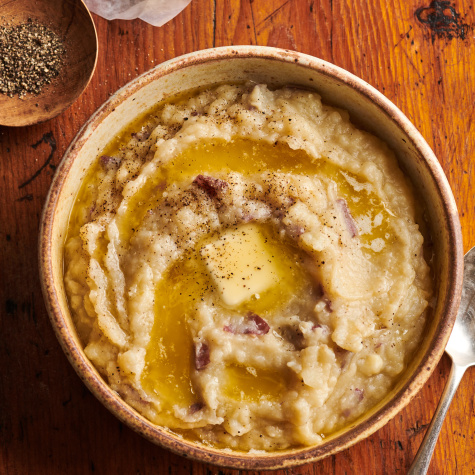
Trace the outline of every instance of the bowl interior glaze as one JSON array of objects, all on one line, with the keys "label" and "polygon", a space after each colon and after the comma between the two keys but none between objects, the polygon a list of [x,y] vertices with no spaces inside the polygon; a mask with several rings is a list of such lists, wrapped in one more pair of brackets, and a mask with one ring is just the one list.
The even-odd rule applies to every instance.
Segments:
[{"label": "bowl interior glaze", "polygon": [[[426,381],[442,355],[453,324],[460,299],[463,268],[463,250],[458,213],[452,193],[443,171],[430,148],[409,120],[386,98],[362,80],[336,66],[313,57],[291,51],[252,46],[218,48],[189,54],[164,63],[134,80],[116,93],[91,117],[69,147],[55,177],[45,205],[40,236],[40,267],[44,296],[53,326],[64,350],[75,370],[99,400],[121,420],[150,440],[183,455],[206,462],[239,469],[274,469],[314,461],[344,449],[375,432],[405,406]],[[276,86],[293,85],[316,90],[326,103],[348,110],[357,124],[381,138],[393,149],[402,168],[410,178],[426,207],[430,231],[434,246],[434,274],[436,278],[436,306],[423,343],[411,364],[397,385],[383,401],[351,425],[327,437],[321,445],[263,454],[223,451],[185,440],[164,429],[152,424],[124,402],[110,389],[85,355],[72,322],[63,283],[63,247],[71,208],[85,174],[104,146],[128,124],[161,100],[190,89],[225,82],[237,82],[247,80]]]}]

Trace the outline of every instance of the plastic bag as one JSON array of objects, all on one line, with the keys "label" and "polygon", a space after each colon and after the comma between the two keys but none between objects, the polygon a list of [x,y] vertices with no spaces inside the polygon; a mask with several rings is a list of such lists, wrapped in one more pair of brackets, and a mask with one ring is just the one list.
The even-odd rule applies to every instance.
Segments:
[{"label": "plastic bag", "polygon": [[89,10],[108,20],[117,19],[130,19],[139,18],[155,26],[161,26],[170,20],[183,10],[192,0],[92,0],[84,0]]}]

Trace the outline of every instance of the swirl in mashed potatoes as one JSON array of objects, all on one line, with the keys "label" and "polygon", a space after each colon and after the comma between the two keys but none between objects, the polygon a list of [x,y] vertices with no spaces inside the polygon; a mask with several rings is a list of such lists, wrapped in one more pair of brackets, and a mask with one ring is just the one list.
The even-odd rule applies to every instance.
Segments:
[{"label": "swirl in mashed potatoes", "polygon": [[357,419],[386,396],[395,385],[421,341],[432,284],[423,253],[423,237],[416,222],[414,198],[393,154],[381,140],[352,126],[347,112],[323,105],[317,93],[288,87],[271,91],[264,85],[242,84],[215,87],[162,104],[119,150],[100,157],[89,173],[75,203],[65,248],[65,283],[72,313],[87,355],[115,391],[152,422],[207,444],[239,450],[273,450],[319,443],[323,437]]}]

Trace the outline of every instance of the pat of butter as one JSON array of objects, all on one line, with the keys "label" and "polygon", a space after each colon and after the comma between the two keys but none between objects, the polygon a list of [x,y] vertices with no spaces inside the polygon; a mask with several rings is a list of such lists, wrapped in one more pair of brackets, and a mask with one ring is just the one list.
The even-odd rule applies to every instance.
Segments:
[{"label": "pat of butter", "polygon": [[230,306],[236,306],[247,301],[254,295],[261,293],[277,284],[280,279],[277,266],[272,251],[266,243],[265,238],[256,226],[251,223],[222,233],[216,240],[204,246],[200,252],[224,303]]}]

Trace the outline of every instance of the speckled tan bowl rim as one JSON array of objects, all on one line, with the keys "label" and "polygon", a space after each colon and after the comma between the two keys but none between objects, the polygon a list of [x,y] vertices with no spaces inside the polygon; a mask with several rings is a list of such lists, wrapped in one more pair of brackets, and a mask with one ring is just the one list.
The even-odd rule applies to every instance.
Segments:
[{"label": "speckled tan bowl rim", "polygon": [[[46,305],[52,324],[63,350],[78,374],[92,392],[109,410],[130,427],[151,441],[185,457],[229,468],[262,470],[282,468],[315,461],[345,449],[374,433],[405,407],[430,376],[442,355],[453,325],[460,300],[463,274],[463,245],[457,209],[451,190],[444,173],[434,154],[419,132],[395,105],[370,85],[352,74],[332,64],[314,57],[293,51],[257,46],[231,46],[198,51],[168,61],[143,74],[119,90],[93,114],[70,145],[57,171],[44,205],[39,241],[40,276]],[[428,350],[411,377],[386,405],[350,430],[319,445],[263,454],[219,450],[186,440],[151,423],[128,405],[108,386],[76,343],[69,329],[68,320],[69,316],[62,313],[52,263],[52,240],[57,238],[53,233],[54,216],[65,180],[75,158],[88,138],[105,117],[112,113],[116,107],[146,84],[172,72],[206,62],[228,60],[235,58],[259,58],[265,60],[294,63],[301,67],[312,69],[337,81],[348,85],[372,101],[406,134],[412,145],[424,158],[426,170],[437,185],[443,205],[443,225],[447,236],[448,288],[442,299],[442,316]]]}]

